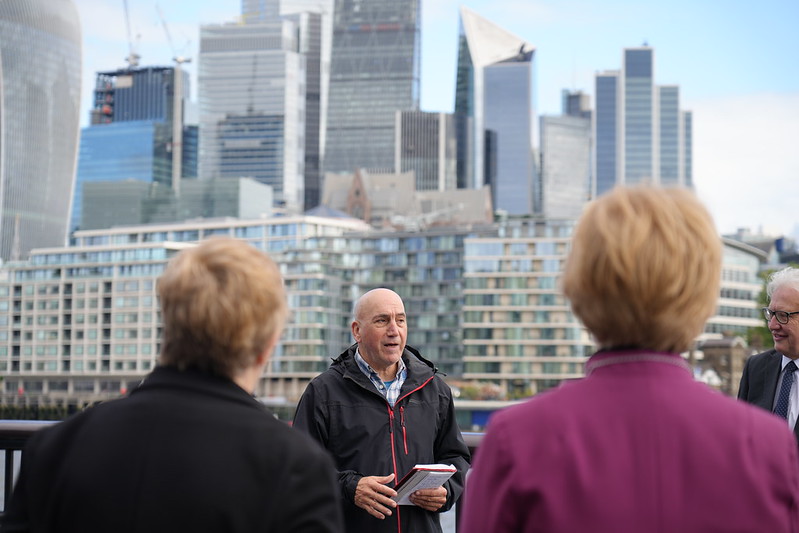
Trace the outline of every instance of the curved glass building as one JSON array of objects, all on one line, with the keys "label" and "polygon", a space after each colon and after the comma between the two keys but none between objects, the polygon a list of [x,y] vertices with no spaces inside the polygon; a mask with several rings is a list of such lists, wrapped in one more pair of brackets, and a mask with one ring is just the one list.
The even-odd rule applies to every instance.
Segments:
[{"label": "curved glass building", "polygon": [[0,257],[4,261],[24,258],[32,248],[63,246],[66,240],[79,136],[79,107],[81,76],[81,36],[78,12],[72,0],[3,0],[0,4]]}]

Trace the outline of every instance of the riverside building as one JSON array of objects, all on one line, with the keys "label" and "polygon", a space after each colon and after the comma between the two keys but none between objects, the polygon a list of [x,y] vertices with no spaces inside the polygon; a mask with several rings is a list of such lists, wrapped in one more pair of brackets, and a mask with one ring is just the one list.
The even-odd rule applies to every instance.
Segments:
[{"label": "riverside building", "polygon": [[[205,238],[220,235],[243,239],[272,256],[281,266],[293,315],[257,388],[257,394],[291,406],[309,383],[352,341],[349,326],[354,300],[373,287],[390,287],[403,297],[408,315],[408,341],[438,366],[452,384],[492,387],[500,400],[520,398],[549,389],[562,381],[583,376],[583,363],[595,347],[557,288],[570,245],[573,221],[510,219],[490,224],[441,227],[402,231],[375,230],[358,219],[307,216],[284,216],[249,220],[207,219],[170,224],[119,227],[75,232],[73,246],[33,250],[30,261],[6,263],[0,270],[0,375],[4,376],[0,403],[48,405],[81,404],[111,398],[132,389],[156,363],[161,333],[155,281],[173,254]],[[718,313],[708,323],[708,335],[759,325],[756,298],[758,256],[753,250],[725,242],[725,276]]]}]

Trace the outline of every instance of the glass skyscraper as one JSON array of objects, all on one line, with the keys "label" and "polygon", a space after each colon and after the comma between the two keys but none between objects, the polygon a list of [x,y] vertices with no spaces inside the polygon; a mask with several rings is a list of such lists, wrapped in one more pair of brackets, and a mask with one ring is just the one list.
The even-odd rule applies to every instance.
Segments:
[{"label": "glass skyscraper", "polygon": [[[173,67],[141,67],[102,72],[97,72],[93,107],[90,113],[91,125],[82,129],[76,183],[69,231],[99,227],[93,224],[85,225],[83,218],[85,183],[137,180],[147,183],[157,183],[168,188],[174,188],[173,174],[178,168],[182,178],[197,178],[197,125],[183,125],[179,140],[173,128],[175,117],[176,87],[180,96],[177,100],[184,106],[189,94],[188,74]],[[172,158],[179,154],[181,165],[174,166]],[[182,83],[174,84],[177,72]]]},{"label": "glass skyscraper", "polygon": [[596,97],[594,170],[596,195],[602,194],[618,184],[654,183],[692,186],[691,167],[691,116],[680,109],[679,87],[675,85],[657,86],[654,81],[654,49],[648,46],[624,49],[622,70],[602,72],[595,76]]},{"label": "glass skyscraper", "polygon": [[541,145],[542,161],[541,165],[542,213],[546,218],[561,219],[578,219],[586,202],[590,199],[591,119],[578,116],[541,116]]},{"label": "glass skyscraper", "polygon": [[417,191],[431,190],[438,191],[457,189],[456,173],[457,153],[456,120],[453,114],[416,111],[397,112],[396,151],[396,172],[414,171]]},{"label": "glass skyscraper", "polygon": [[618,110],[619,73],[615,71],[610,71],[595,75],[595,84],[596,106],[594,117],[594,145],[595,153],[594,160],[595,168],[593,173],[595,182],[594,191],[595,196],[613,188],[617,181],[617,177],[620,173],[618,169],[618,155],[620,142],[619,135],[619,118],[620,114]]},{"label": "glass skyscraper", "polygon": [[0,214],[0,260],[24,258],[32,248],[63,245],[66,241],[70,206],[78,147],[81,64],[81,37],[78,13],[72,0],[4,0],[0,5]]},{"label": "glass skyscraper", "polygon": [[624,170],[625,184],[631,184],[649,181],[654,178],[654,165],[655,157],[654,150],[655,120],[654,105],[653,52],[651,48],[634,48],[624,50],[624,77],[623,82],[624,90],[623,107]]},{"label": "glass skyscraper", "polygon": [[304,204],[305,60],[298,51],[298,35],[296,22],[277,19],[266,22],[202,26],[200,31],[199,90],[200,128],[199,179],[250,177],[273,188],[276,202],[295,209]]},{"label": "glass skyscraper", "polygon": [[304,209],[309,210],[319,205],[321,196],[322,154],[324,150],[327,114],[331,49],[332,45],[332,16],[334,0],[242,0],[242,18],[246,24],[260,23],[278,20],[281,17],[293,21],[297,26],[299,38],[298,49],[305,61],[305,121],[304,144],[305,149],[304,174]]},{"label": "glass skyscraper", "polygon": [[395,113],[399,111],[419,110],[420,55],[420,0],[336,0],[333,17],[333,35],[327,129],[323,167],[326,172],[352,172],[359,168],[384,171],[394,171],[394,147]]},{"label": "glass skyscraper", "polygon": [[[467,182],[469,187],[478,188],[490,183],[495,207],[511,214],[525,215],[540,210],[540,200],[534,193],[535,168],[533,150],[534,112],[533,101],[533,63],[534,47],[530,44],[488,21],[467,8],[462,6],[455,113],[471,118],[472,179]],[[491,176],[486,172],[492,159],[496,162],[495,176]]]}]

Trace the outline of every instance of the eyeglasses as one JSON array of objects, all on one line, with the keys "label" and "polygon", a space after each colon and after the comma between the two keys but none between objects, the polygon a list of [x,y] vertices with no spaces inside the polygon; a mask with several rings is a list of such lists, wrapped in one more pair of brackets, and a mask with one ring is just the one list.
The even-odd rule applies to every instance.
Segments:
[{"label": "eyeglasses", "polygon": [[762,310],[765,317],[768,322],[773,316],[781,324],[787,324],[789,319],[791,315],[799,314],[799,311],[793,312],[779,311],[775,311],[765,307]]}]

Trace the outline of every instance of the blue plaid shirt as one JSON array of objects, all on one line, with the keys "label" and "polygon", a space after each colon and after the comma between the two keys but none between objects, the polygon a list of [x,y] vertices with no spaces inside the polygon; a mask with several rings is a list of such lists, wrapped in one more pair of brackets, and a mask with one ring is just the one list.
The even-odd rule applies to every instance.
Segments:
[{"label": "blue plaid shirt", "polygon": [[407,376],[407,370],[401,357],[399,360],[399,367],[394,381],[387,387],[378,375],[362,357],[356,348],[355,359],[360,369],[369,379],[375,386],[378,391],[385,397],[389,404],[393,407],[398,399],[401,388]]}]

